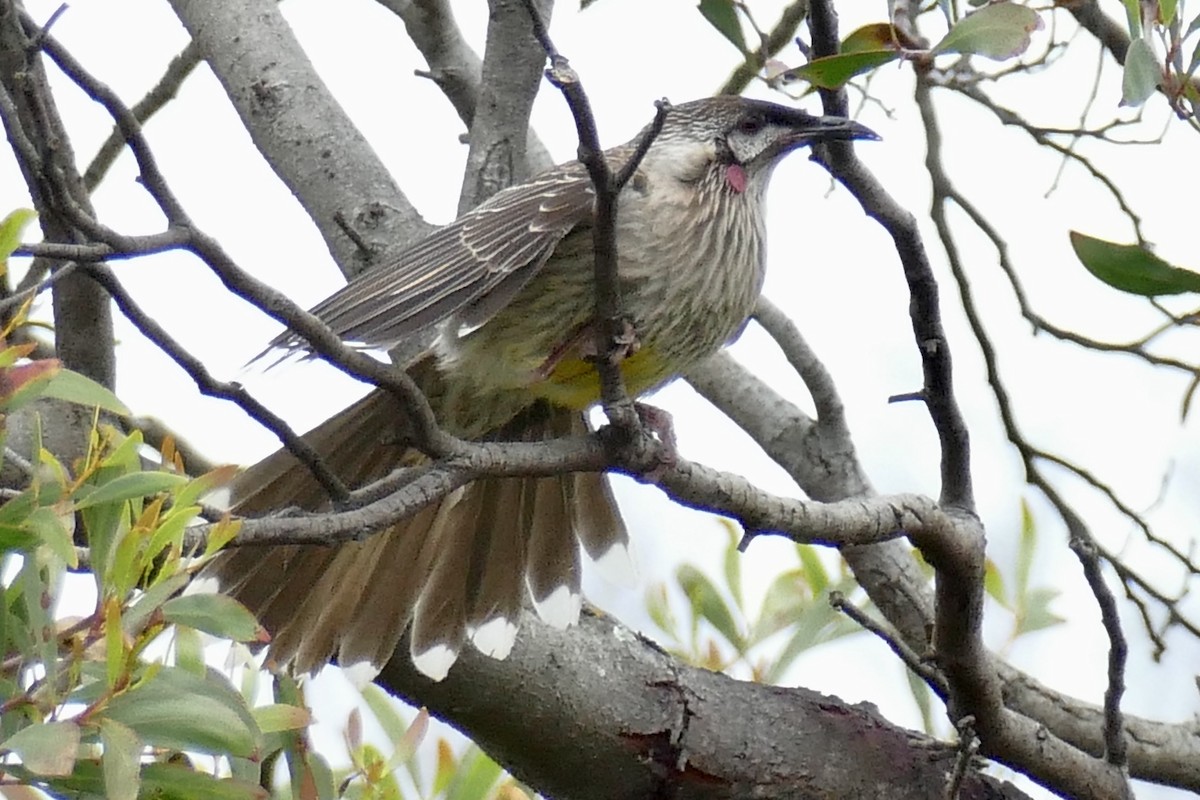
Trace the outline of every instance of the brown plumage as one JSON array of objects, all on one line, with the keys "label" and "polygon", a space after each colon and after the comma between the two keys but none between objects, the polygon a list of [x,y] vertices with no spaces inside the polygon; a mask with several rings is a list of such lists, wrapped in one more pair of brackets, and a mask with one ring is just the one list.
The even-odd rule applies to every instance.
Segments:
[{"label": "brown plumage", "polygon": [[[580,545],[591,558],[618,564],[625,560],[627,536],[603,474],[578,474],[539,478],[479,479],[382,534],[334,550],[299,546],[241,549],[222,556],[208,571],[230,593],[248,605],[273,635],[272,656],[309,672],[336,656],[340,663],[384,663],[411,624],[410,650],[418,669],[440,679],[468,638],[489,655],[506,656],[526,589],[543,616],[559,625],[578,616]],[[533,441],[585,431],[584,411],[599,398],[598,378],[587,357],[592,341],[588,325],[593,309],[591,223],[594,192],[583,166],[572,161],[501,193],[398,256],[395,262],[362,276],[313,310],[345,340],[384,349],[437,325],[439,341],[408,370],[427,396],[442,427],[464,438]],[[763,200],[771,169],[786,152],[817,140],[875,138],[869,130],[846,119],[813,117],[792,108],[725,96],[675,106],[622,196],[617,217],[618,267],[625,306],[641,348],[620,366],[633,394],[654,389],[710,354],[741,330],[761,287],[764,256]],[[346,484],[360,487],[422,457],[408,447],[403,414],[390,397],[376,391],[306,435]],[[326,500],[311,475],[283,451],[246,470],[233,489],[236,511],[256,515],[285,507],[321,508]],[[633,141],[605,154],[617,169],[634,149]],[[290,331],[272,345],[297,350],[301,343]]]}]

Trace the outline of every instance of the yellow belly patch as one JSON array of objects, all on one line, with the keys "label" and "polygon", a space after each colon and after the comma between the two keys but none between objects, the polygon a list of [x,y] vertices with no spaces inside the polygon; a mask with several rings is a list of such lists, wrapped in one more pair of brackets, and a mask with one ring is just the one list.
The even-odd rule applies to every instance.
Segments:
[{"label": "yellow belly patch", "polygon": [[[535,393],[554,404],[576,410],[583,410],[598,402],[601,398],[599,375],[591,361],[579,358],[563,358],[545,380],[531,387]],[[629,395],[635,396],[655,388],[672,376],[673,372],[651,348],[643,347],[620,363],[621,372]]]}]

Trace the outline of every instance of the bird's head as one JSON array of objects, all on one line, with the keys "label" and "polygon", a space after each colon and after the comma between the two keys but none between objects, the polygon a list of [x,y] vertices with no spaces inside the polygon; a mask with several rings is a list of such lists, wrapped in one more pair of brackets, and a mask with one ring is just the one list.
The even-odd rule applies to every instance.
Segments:
[{"label": "bird's head", "polygon": [[825,141],[880,138],[872,130],[850,119],[831,116],[813,116],[801,110],[767,102],[737,97],[719,96],[685,103],[671,108],[652,150],[665,155],[679,167],[678,178],[682,181],[697,180],[714,166],[721,168],[731,188],[742,193],[751,185],[763,186],[773,167],[784,155],[798,148]]}]

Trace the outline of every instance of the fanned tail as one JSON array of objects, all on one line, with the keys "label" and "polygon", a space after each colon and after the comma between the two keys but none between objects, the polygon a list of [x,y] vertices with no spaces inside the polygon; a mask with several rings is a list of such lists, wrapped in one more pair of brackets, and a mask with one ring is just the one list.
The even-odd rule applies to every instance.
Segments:
[{"label": "fanned tail", "polygon": [[[528,593],[546,622],[565,626],[577,620],[580,604],[580,546],[610,574],[629,573],[628,538],[604,474],[583,473],[544,477],[479,479],[379,534],[334,548],[312,546],[246,547],[220,555],[203,574],[216,579],[223,590],[248,606],[272,634],[271,658],[306,674],[335,658],[344,666],[367,662],[379,668],[392,656],[405,631],[411,626],[410,648],[415,665],[433,679],[443,678],[467,640],[487,655],[503,659],[513,646],[521,604]],[[348,486],[357,487],[383,477],[399,466],[419,463],[420,456],[404,445],[402,415],[391,397],[377,390],[304,437]],[[292,507],[315,511],[326,505],[324,494],[307,469],[282,450],[242,473],[232,491],[235,511],[252,515]],[[538,403],[489,436],[494,439],[535,441],[587,430],[582,414]]]}]

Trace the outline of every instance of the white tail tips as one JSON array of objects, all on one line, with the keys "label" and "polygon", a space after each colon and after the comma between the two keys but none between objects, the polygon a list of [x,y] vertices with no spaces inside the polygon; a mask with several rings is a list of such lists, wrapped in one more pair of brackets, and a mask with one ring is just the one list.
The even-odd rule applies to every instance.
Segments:
[{"label": "white tail tips", "polygon": [[435,682],[439,682],[445,678],[458,657],[458,650],[444,644],[437,644],[420,653],[415,652],[411,653],[413,663],[417,670]]},{"label": "white tail tips", "polygon": [[343,674],[356,690],[361,691],[375,679],[382,670],[368,661],[361,661],[348,665],[342,665]]},{"label": "white tail tips", "polygon": [[476,628],[471,639],[475,648],[485,655],[498,660],[503,660],[507,658],[514,645],[518,629],[516,623],[503,617],[494,617]]},{"label": "white tail tips", "polygon": [[581,596],[578,591],[573,591],[569,586],[563,585],[553,590],[549,595],[539,600],[535,598],[535,607],[540,618],[547,624],[559,630],[565,629],[577,623],[581,609],[582,601]]},{"label": "white tail tips", "polygon": [[616,541],[602,554],[592,560],[599,575],[607,582],[625,588],[631,589],[637,587],[638,568],[634,552],[627,542]]}]

